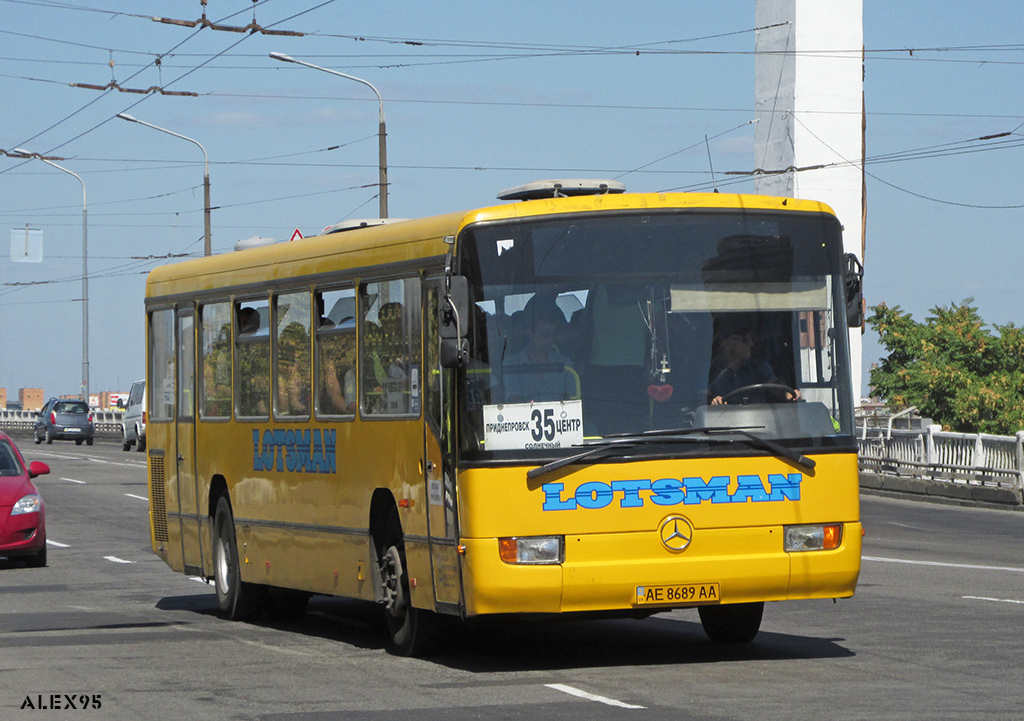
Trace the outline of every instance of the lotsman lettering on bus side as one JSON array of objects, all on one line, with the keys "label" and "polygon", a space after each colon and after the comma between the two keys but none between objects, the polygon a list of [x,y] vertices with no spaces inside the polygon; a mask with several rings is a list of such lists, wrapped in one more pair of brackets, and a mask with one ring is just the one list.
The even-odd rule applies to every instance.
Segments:
[{"label": "lotsman lettering on bus side", "polygon": [[303,473],[336,473],[336,430],[328,429],[279,429],[253,429],[253,471],[266,471],[275,470],[280,472]]},{"label": "lotsman lettering on bus side", "polygon": [[619,508],[643,508],[648,501],[656,506],[698,505],[706,501],[716,504],[729,503],[756,503],[800,500],[800,487],[803,477],[800,473],[786,474],[768,474],[767,481],[760,475],[740,475],[735,477],[735,485],[732,476],[714,476],[706,480],[700,477],[666,478],[655,480],[622,480],[609,483],[591,481],[582,483],[566,494],[563,483],[550,483],[540,486],[545,498],[541,509],[547,511],[606,508],[617,499]]}]

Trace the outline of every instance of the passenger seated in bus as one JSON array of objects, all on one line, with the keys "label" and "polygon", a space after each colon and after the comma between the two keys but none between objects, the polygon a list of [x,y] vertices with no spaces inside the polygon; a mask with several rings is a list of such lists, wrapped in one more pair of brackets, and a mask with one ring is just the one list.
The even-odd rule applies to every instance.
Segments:
[{"label": "passenger seated in bus", "polygon": [[250,307],[240,307],[238,311],[238,331],[239,335],[245,335],[252,334],[259,330],[260,326],[260,315],[258,309]]},{"label": "passenger seated in bus", "polygon": [[755,325],[749,318],[726,318],[721,324],[713,352],[707,395],[710,406],[744,402],[763,403],[783,400],[796,401],[801,398],[800,390],[790,387],[782,381],[766,359],[752,357],[755,344]]},{"label": "passenger seated in bus", "polygon": [[[356,374],[354,366],[355,344],[354,336],[350,338],[343,336],[332,336],[329,343],[326,338],[321,344],[321,370],[323,385],[321,391],[320,412],[329,415],[351,415],[355,413],[357,403],[356,396]],[[345,348],[342,344],[350,346]]]},{"label": "passenger seated in bus", "polygon": [[310,380],[308,351],[309,337],[306,327],[297,322],[292,322],[282,331],[278,341],[278,412],[284,415],[307,415],[309,411],[310,395]]},{"label": "passenger seated in bus", "polygon": [[570,360],[560,352],[557,342],[564,335],[567,323],[564,315],[551,298],[535,296],[527,304],[524,313],[526,320],[526,344],[524,348],[512,354],[505,359],[502,370],[505,401],[511,403],[538,401],[559,401],[579,398],[579,381]]}]

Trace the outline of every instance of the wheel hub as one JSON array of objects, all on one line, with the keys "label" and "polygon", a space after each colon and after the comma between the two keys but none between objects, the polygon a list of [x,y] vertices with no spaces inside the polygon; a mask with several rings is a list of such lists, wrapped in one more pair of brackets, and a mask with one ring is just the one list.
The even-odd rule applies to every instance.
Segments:
[{"label": "wheel hub", "polygon": [[403,569],[399,552],[395,546],[390,546],[381,560],[381,586],[384,605],[388,613],[396,617],[404,616],[406,609],[405,595],[401,582]]}]

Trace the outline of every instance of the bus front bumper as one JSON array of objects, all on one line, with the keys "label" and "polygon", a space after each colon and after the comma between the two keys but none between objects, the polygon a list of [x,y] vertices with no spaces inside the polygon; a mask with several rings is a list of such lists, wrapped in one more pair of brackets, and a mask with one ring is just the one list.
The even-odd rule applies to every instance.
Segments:
[{"label": "bus front bumper", "polygon": [[[515,565],[501,561],[496,538],[462,539],[465,549],[463,575],[467,616],[518,613],[635,612],[643,613],[667,608],[695,606],[707,602],[730,603],[848,597],[853,595],[860,571],[861,523],[844,523],[842,542],[835,550],[786,553],[782,548],[782,526],[702,530],[686,550],[676,553],[664,549],[658,536],[649,532],[594,534],[565,536],[565,562],[551,565]],[[714,589],[715,600],[667,600],[661,605],[638,604],[638,588],[667,588],[691,587]]]}]

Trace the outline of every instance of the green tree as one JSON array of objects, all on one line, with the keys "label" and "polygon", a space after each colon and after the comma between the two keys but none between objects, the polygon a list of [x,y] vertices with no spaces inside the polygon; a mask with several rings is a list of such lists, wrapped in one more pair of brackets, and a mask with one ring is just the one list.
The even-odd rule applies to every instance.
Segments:
[{"label": "green tree", "polygon": [[871,314],[867,321],[876,332],[888,354],[870,374],[874,389],[895,409],[916,405],[922,415],[930,417],[948,429],[962,432],[1008,434],[1024,429],[1024,330],[1013,325],[986,327],[969,297],[961,303],[935,307],[922,324],[896,306],[891,308],[883,303],[870,308]]}]

